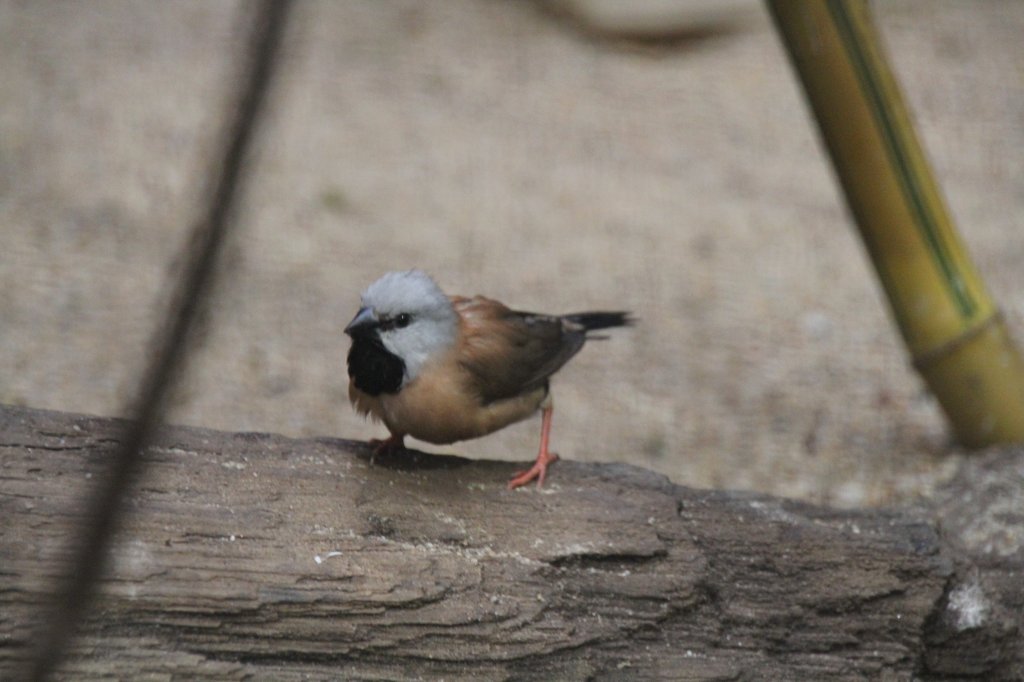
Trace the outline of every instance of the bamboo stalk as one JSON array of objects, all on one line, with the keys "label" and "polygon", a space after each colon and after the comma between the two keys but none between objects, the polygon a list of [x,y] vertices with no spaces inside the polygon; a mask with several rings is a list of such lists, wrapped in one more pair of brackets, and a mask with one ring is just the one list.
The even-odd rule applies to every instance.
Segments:
[{"label": "bamboo stalk", "polygon": [[1024,363],[1010,336],[1002,317],[957,234],[911,122],[898,85],[888,63],[865,0],[767,0],[769,8],[805,90],[851,210],[915,366],[937,398],[961,443],[973,447],[1024,440]]}]

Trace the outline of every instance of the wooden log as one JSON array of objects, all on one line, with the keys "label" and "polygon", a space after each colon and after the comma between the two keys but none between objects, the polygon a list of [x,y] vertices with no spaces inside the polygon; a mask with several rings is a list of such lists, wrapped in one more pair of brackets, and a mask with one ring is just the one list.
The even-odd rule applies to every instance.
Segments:
[{"label": "wooden log", "polygon": [[[273,435],[167,427],[148,451],[146,470],[131,498],[107,578],[64,672],[72,679],[598,679],[1020,679],[1022,675],[1022,505],[1013,509],[991,486],[1018,500],[1024,487],[1024,457],[1019,450],[982,461],[960,477],[935,505],[912,510],[837,511],[760,495],[687,489],[648,471],[625,465],[558,462],[544,489],[506,490],[513,464],[416,453],[370,464],[364,444],[334,439],[296,440]],[[7,679],[27,655],[44,604],[82,521],[83,501],[123,425],[115,420],[0,406],[0,679]],[[965,490],[985,495],[974,505]]]}]

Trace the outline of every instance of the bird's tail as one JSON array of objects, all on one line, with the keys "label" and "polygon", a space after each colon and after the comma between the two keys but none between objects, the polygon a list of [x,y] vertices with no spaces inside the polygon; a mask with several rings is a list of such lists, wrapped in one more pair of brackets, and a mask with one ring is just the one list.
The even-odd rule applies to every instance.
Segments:
[{"label": "bird's tail", "polygon": [[591,311],[564,315],[563,318],[581,326],[588,332],[596,330],[633,325],[634,320],[629,312],[623,311]]}]

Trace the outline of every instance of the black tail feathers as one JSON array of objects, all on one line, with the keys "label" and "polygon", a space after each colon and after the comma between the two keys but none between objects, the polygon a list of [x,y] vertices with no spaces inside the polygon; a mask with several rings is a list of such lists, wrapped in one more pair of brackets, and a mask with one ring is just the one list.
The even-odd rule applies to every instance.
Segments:
[{"label": "black tail feathers", "polygon": [[580,325],[587,331],[591,331],[616,327],[629,326],[633,324],[634,320],[629,312],[621,311],[591,311],[565,315],[563,317],[572,322]]}]

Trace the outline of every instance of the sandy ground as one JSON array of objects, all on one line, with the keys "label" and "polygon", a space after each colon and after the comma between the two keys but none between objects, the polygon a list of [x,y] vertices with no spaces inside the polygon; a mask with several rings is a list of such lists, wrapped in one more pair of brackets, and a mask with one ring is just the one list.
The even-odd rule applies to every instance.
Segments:
[{"label": "sandy ground", "polygon": [[[691,485],[754,489],[837,504],[892,503],[925,492],[958,462],[937,407],[912,372],[856,233],[849,222],[789,65],[766,17],[757,10],[732,32],[672,45],[639,47],[598,41],[529,3],[498,0],[393,1],[303,2],[289,39],[282,80],[259,151],[240,228],[225,260],[225,278],[185,384],[174,398],[172,420],[218,428],[367,438],[384,432],[354,416],[347,405],[343,328],[355,310],[360,290],[386,270],[421,266],[452,292],[489,294],[520,308],[557,312],[603,307],[632,309],[642,323],[586,350],[556,378],[553,445],[567,458],[631,461]],[[198,196],[238,42],[235,4],[202,2],[0,2],[0,402],[118,415],[132,391]],[[889,1],[875,4],[892,55],[961,232],[1018,337],[1024,339],[1023,230],[1024,202],[1024,2]],[[528,459],[535,453],[539,420],[451,449],[471,456]]]}]

